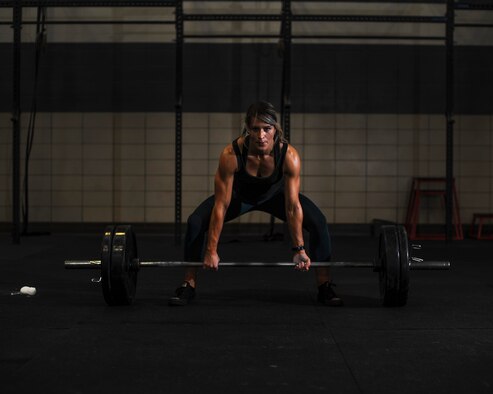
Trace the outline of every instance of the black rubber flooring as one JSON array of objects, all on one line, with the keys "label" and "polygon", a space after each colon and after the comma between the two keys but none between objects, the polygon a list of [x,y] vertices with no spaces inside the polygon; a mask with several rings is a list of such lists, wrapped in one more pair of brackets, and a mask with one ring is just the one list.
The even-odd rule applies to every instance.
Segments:
[{"label": "black rubber flooring", "polygon": [[[196,302],[185,308],[167,307],[167,299],[182,279],[182,269],[142,269],[139,275],[136,303],[128,307],[109,307],[105,305],[99,285],[90,281],[99,272],[87,270],[63,270],[64,259],[99,258],[100,236],[66,234],[23,238],[20,246],[11,245],[8,233],[0,236],[0,295],[0,392],[8,393],[195,393],[493,393],[493,242],[469,240],[447,244],[443,242],[423,242],[419,258],[452,261],[451,271],[412,271],[408,304],[401,308],[385,308],[380,305],[377,274],[368,269],[343,268],[333,271],[338,293],[344,298],[345,306],[339,309],[317,305],[314,273],[300,273],[288,268],[269,269],[225,268],[216,273],[201,272]],[[220,250],[224,261],[281,261],[289,258],[289,248],[284,242],[266,242],[250,237],[235,239],[225,237]],[[369,260],[375,254],[377,240],[370,237],[333,237],[334,260]],[[182,260],[181,249],[173,245],[173,237],[145,234],[138,239],[141,259]],[[37,294],[32,297],[10,294],[24,285],[36,286]]]}]

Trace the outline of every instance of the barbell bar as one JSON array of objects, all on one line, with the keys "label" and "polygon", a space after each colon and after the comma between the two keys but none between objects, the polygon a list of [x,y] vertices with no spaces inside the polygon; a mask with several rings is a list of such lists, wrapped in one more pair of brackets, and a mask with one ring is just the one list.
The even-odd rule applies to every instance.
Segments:
[{"label": "barbell bar", "polygon": [[[138,257],[136,237],[131,225],[107,226],[102,240],[100,260],[67,260],[63,263],[66,269],[100,269],[102,289],[104,298],[108,305],[128,305],[132,303],[135,297],[138,271],[142,268],[199,267],[203,266],[202,262],[162,261],[140,261]],[[354,262],[349,261],[329,262],[312,262],[311,267],[332,267],[371,268],[379,274],[380,295],[384,306],[402,306],[407,303],[409,284],[409,270],[448,270],[451,262],[445,261],[424,261],[415,257],[410,258],[407,234],[403,226],[381,226],[377,258],[373,261]],[[219,267],[294,267],[293,262],[221,262]]]},{"label": "barbell bar", "polygon": [[[141,261],[136,259],[130,264],[138,265],[138,268],[176,268],[199,267],[203,267],[203,262],[171,261]],[[329,262],[311,262],[311,268],[321,267],[342,268],[373,268],[375,272],[378,272],[379,268],[375,261],[331,261]],[[294,262],[221,262],[219,264],[220,268],[227,267],[294,267]],[[418,262],[411,260],[409,263],[409,270],[438,270],[450,268],[450,262],[446,261],[426,261]],[[102,260],[67,260],[63,263],[66,269],[101,269]]]}]

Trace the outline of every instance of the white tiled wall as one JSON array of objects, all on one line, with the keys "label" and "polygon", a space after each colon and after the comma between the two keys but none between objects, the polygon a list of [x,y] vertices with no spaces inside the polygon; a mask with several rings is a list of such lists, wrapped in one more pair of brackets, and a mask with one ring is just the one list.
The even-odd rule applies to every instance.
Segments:
[{"label": "white tiled wall", "polygon": [[[29,169],[30,220],[35,222],[174,222],[174,140],[174,113],[39,113]],[[292,114],[291,141],[302,156],[302,191],[318,204],[331,223],[370,223],[374,218],[404,222],[412,177],[445,177],[445,122],[442,115]],[[213,193],[213,177],[221,149],[240,133],[243,114],[185,113],[183,120],[183,221],[204,198]],[[493,145],[491,116],[457,116],[455,127],[455,170],[462,221],[469,224],[473,212],[493,212]],[[3,113],[0,118],[0,221],[11,221],[12,133],[9,114]],[[442,223],[444,215],[440,201],[432,198],[424,202],[421,218],[422,223]],[[241,218],[240,222],[254,223],[269,221],[268,214],[254,213]],[[25,148],[27,116],[22,118],[22,163]]]}]

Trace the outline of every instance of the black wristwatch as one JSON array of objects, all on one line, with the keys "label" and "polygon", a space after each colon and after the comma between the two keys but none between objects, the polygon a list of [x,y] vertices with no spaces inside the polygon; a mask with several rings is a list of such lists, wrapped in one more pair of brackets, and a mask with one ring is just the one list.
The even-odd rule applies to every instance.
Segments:
[{"label": "black wristwatch", "polygon": [[291,251],[292,250],[294,252],[299,252],[305,250],[305,249],[304,245],[298,245],[300,246],[292,247]]}]

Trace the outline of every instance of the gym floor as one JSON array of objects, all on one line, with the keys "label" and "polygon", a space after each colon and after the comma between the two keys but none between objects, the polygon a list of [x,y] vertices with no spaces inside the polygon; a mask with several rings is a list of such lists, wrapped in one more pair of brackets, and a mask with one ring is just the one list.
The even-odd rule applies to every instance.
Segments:
[{"label": "gym floor", "polygon": [[[40,392],[45,393],[193,393],[197,392],[280,393],[493,393],[493,286],[492,241],[466,240],[458,242],[420,241],[423,248],[416,256],[431,260],[451,260],[452,268],[448,271],[412,271],[408,304],[400,308],[380,307],[378,276],[369,269],[341,268],[333,271],[336,290],[346,304],[340,308],[323,307],[316,303],[316,289],[313,273],[302,273],[286,268],[225,268],[216,272],[201,272],[195,302],[186,307],[168,307],[167,300],[182,279],[182,270],[174,268],[140,270],[135,304],[124,307],[106,307],[99,285],[90,279],[99,276],[98,270],[63,270],[63,260],[99,258],[100,235],[54,234],[47,236],[23,237],[20,246],[12,245],[8,234],[1,234],[1,303],[0,368],[2,393]],[[230,237],[223,238],[220,248],[222,261],[283,261],[289,258],[289,247],[282,241],[265,242],[258,236]],[[371,260],[376,252],[377,239],[369,236],[334,236],[334,260]],[[181,248],[174,246],[172,236],[145,234],[137,236],[141,259],[182,260]],[[36,296],[10,295],[24,285],[37,287]]]}]

